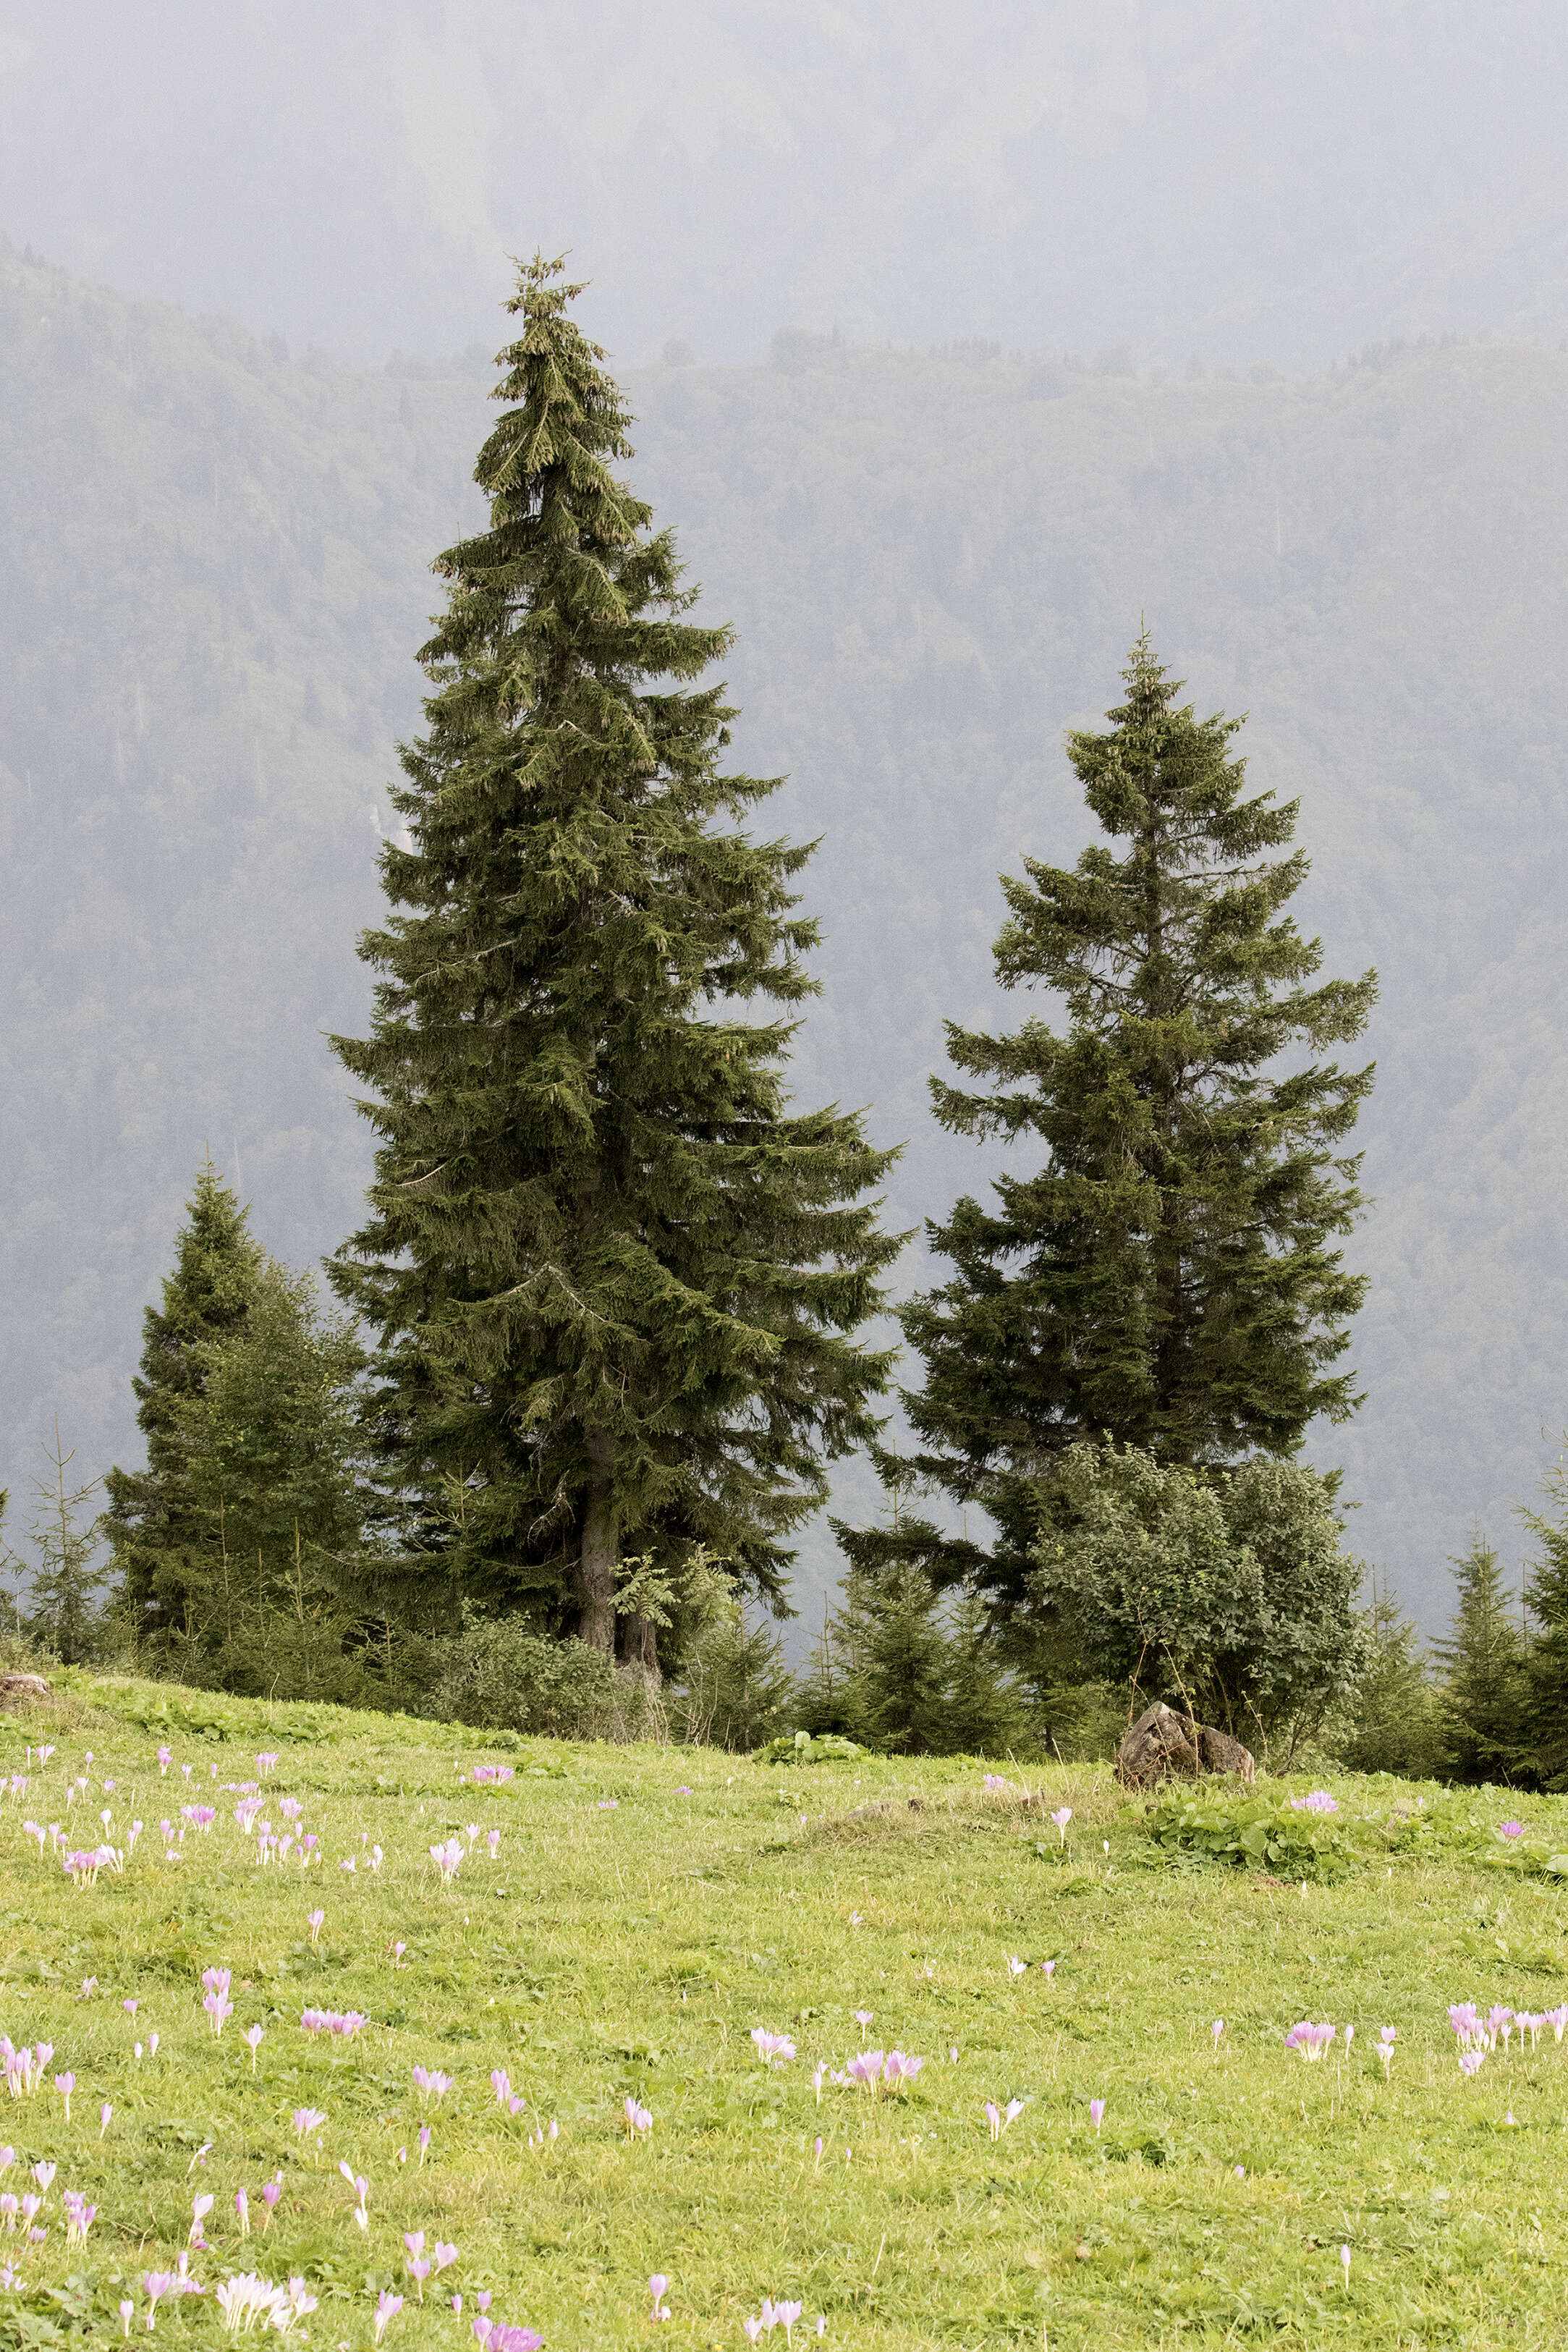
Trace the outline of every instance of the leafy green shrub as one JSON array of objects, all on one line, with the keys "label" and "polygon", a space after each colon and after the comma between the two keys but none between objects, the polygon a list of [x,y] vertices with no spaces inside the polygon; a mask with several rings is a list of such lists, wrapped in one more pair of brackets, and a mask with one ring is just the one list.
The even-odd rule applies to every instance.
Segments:
[{"label": "leafy green shrub", "polygon": [[756,1760],[766,1765],[782,1764],[805,1765],[829,1760],[855,1760],[867,1754],[867,1750],[851,1739],[835,1734],[813,1736],[803,1731],[774,1738],[758,1751]]},{"label": "leafy green shrub", "polygon": [[643,1730],[643,1678],[619,1675],[605,1653],[574,1639],[554,1643],[532,1632],[520,1618],[466,1622],[461,1634],[434,1645],[437,1677],[430,1708],[436,1717],[481,1727],[573,1738],[622,1738]]},{"label": "leafy green shrub", "polygon": [[1258,1747],[1266,1742],[1291,1756],[1354,1686],[1366,1645],[1353,1603],[1364,1570],[1343,1551],[1333,1480],[1301,1465],[1253,1459],[1211,1475],[1165,1464],[1135,1446],[1077,1444],[1069,1448],[1040,1493],[1045,1519],[1030,1587],[1038,1610],[1065,1633],[1084,1673],[1125,1689],[1137,1680],[1145,1701],[1161,1696]]},{"label": "leafy green shrub", "polygon": [[1194,1853],[1246,1869],[1270,1870],[1291,1878],[1322,1878],[1340,1874],[1351,1857],[1346,1837],[1330,1818],[1296,1810],[1287,1797],[1244,1786],[1234,1790],[1171,1790],[1151,1805],[1145,1825],[1148,1834],[1166,1852]]}]

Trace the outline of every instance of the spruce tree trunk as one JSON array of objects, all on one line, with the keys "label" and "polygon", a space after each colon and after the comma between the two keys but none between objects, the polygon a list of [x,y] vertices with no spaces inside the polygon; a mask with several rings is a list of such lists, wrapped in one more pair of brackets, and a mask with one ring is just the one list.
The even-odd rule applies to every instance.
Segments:
[{"label": "spruce tree trunk", "polygon": [[614,1656],[616,1622],[614,1604],[616,1579],[617,1546],[612,1501],[612,1442],[607,1432],[591,1427],[583,1433],[590,1466],[583,1517],[579,1580],[581,1608],[580,1639]]}]

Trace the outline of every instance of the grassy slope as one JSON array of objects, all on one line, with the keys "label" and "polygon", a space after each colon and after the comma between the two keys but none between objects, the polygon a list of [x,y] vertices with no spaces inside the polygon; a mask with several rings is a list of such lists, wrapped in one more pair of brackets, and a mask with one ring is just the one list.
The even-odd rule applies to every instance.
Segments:
[{"label": "grassy slope", "polygon": [[[69,2125],[52,2089],[4,2116],[19,2162],[57,2161],[44,2247],[26,2250],[26,2312],[61,2314],[42,2291],[79,2274],[67,2306],[108,2326],[125,2282],[183,2243],[195,2191],[215,2191],[203,2301],[164,2315],[159,2332],[212,2342],[220,2331],[211,2291],[230,2270],[306,2271],[321,2296],[313,2341],[369,2343],[367,2286],[397,2283],[404,2230],[455,2241],[465,2315],[409,2300],[388,2345],[464,2344],[476,2289],[558,2347],[635,2345],[649,2334],[647,2275],[670,2275],[668,2347],[736,2345],[764,2294],[798,2297],[837,2345],[1077,2347],[1268,2341],[1366,2346],[1559,2342],[1564,2238],[1558,2180],[1568,2048],[1491,2062],[1461,2084],[1443,2008],[1452,1999],[1548,2007],[1568,1979],[1559,1892],[1458,1868],[1404,1864],[1308,1890],[1150,1864],[1134,1813],[1099,1770],[1062,1771],[1043,1792],[1075,1808],[1065,1864],[1036,1851],[1056,1833],[967,1763],[878,1761],[775,1772],[709,1751],[524,1746],[503,1789],[458,1784],[483,1751],[471,1735],[369,1717],[223,1702],[127,1683],[82,1686],[0,1737],[0,1765],[25,1771],[27,1738],[57,1742],[2,1827],[4,2030],[48,2042],[77,2081]],[[323,1867],[257,1869],[213,1784],[253,1779],[256,1749],[279,1752],[267,1800],[296,1793],[322,1840]],[[20,1824],[60,1820],[85,1844],[100,1804],[150,1823],[123,1874],[73,1892]],[[854,2051],[857,2007],[875,2012],[871,2039],[926,2057],[905,2102],[811,2085],[811,2063]],[[1356,2021],[1354,2061],[1306,2067],[1281,2045],[1299,2017]],[[497,1864],[480,1838],[449,1894],[437,1886],[427,1849],[471,1822],[502,1830]],[[282,2169],[286,2191],[268,2241],[240,2242],[231,2200]],[[156,1822],[205,1795],[219,1822],[166,1864]],[[202,1968],[232,1967],[235,2014],[215,2042],[198,2006]],[[412,2067],[452,2074],[421,2170]],[[371,2026],[350,2046],[302,2033],[302,2006],[367,2011]],[[80,2187],[99,2208],[86,2253],[65,2252],[59,2194]],[[766,2073],[747,2039],[756,2024],[794,2032],[800,2063]],[[530,2102],[527,2123],[503,2120],[486,2079],[500,2064]],[[288,2117],[302,2104],[327,2111],[320,2157],[301,2156]],[[353,2227],[342,2158],[369,2179],[369,2235]],[[986,2136],[985,2100],[1029,2102],[999,2145]],[[652,2133],[629,2147],[621,2119],[628,2093],[653,2110]],[[1369,2047],[1385,2021],[1401,2036],[1389,2086]],[[538,2153],[524,2132],[555,2116],[560,2137]],[[90,1790],[67,1815],[65,1781],[85,1770]],[[1009,1979],[1009,1953],[1058,1967]],[[254,2074],[241,2031],[266,2024]],[[1108,2102],[1099,2140],[1086,2103]],[[156,2060],[131,2053],[156,2029]]]}]

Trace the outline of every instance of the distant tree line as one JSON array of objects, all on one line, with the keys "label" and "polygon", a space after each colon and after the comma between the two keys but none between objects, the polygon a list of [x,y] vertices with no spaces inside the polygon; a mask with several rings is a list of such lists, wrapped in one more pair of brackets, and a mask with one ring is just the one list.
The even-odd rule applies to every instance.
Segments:
[{"label": "distant tree line", "polygon": [[[965,1196],[926,1238],[948,1274],[899,1313],[910,1363],[898,1438],[886,1415],[895,1354],[866,1339],[899,1247],[872,1192],[891,1163],[852,1113],[795,1107],[785,1076],[815,931],[793,889],[810,852],[750,829],[774,783],[724,770],[733,713],[709,673],[730,633],[695,624],[672,541],[615,475],[630,420],[554,263],[521,271],[496,426],[478,456],[489,526],[437,558],[447,606],[424,649],[426,732],[402,752],[402,837],[382,851],[388,918],[361,946],[377,978],[371,1035],[335,1041],[379,1139],[366,1222],[328,1266],[339,1312],[258,1246],[241,1203],[209,1166],[199,1177],[134,1381],[147,1466],[111,1472],[95,1528],[57,1444],[21,1631],[71,1658],[118,1648],[158,1672],[253,1693],[425,1707],[507,1729],[676,1730],[748,1747],[797,1722],[899,1751],[1092,1748],[1148,1696],[1188,1706],[1275,1759],[1327,1740],[1368,1767],[1568,1782],[1568,1533],[1548,1514],[1531,1517],[1542,1555],[1516,1626],[1479,1538],[1459,1567],[1459,1614],[1431,1673],[1409,1628],[1344,1549],[1335,1479],[1300,1459],[1309,1423],[1344,1420],[1360,1401],[1342,1360],[1364,1286],[1341,1251],[1362,1207],[1350,1138],[1374,1075],[1333,1057],[1365,1031],[1376,979],[1328,980],[1288,909],[1307,872],[1292,804],[1248,790],[1233,719],[1197,717],[1140,636],[1106,730],[1068,740],[1099,835],[1071,870],[1025,859],[995,951],[998,979],[1036,1003],[1005,1034],[948,1026],[953,1076],[932,1082],[937,1119],[1006,1153],[988,1202]],[[847,1563],[841,1601],[803,1678],[784,1672],[778,1634],[796,1528],[826,1500],[831,1464],[868,1447],[887,1498],[878,1525],[835,1528]]]}]

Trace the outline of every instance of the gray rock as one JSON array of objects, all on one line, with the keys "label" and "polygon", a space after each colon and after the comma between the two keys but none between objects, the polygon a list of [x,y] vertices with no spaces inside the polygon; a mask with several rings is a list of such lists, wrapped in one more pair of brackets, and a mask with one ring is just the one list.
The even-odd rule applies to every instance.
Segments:
[{"label": "gray rock", "polygon": [[1255,1759],[1243,1745],[1223,1731],[1198,1725],[1158,1701],[1136,1719],[1120,1742],[1115,1767],[1118,1779],[1129,1789],[1150,1789],[1171,1778],[1196,1778],[1201,1774],[1235,1775],[1250,1783],[1255,1778]]}]

